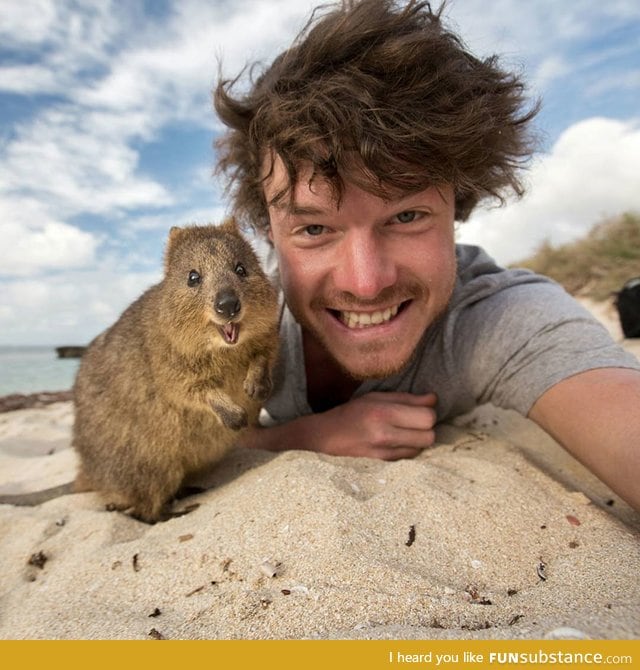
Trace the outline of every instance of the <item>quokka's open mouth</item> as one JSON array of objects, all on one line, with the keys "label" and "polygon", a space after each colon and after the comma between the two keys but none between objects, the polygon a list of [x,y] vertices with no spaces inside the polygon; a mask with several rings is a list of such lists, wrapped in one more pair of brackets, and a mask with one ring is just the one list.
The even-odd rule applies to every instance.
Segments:
[{"label": "quokka's open mouth", "polygon": [[222,326],[218,325],[218,328],[224,339],[227,344],[232,345],[236,344],[238,340],[240,329],[240,324],[231,322],[223,325]]}]

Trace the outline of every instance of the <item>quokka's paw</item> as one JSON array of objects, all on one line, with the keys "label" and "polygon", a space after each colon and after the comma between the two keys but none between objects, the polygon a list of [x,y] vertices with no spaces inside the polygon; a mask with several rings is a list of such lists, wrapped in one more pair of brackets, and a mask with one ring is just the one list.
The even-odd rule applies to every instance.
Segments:
[{"label": "quokka's paw", "polygon": [[212,408],[217,415],[223,425],[228,428],[237,431],[248,426],[248,417],[246,411],[242,408],[238,406],[233,407],[213,403]]},{"label": "quokka's paw", "polygon": [[248,374],[244,382],[244,391],[249,398],[262,401],[268,398],[272,389],[272,382],[267,369],[256,372],[255,374]]}]

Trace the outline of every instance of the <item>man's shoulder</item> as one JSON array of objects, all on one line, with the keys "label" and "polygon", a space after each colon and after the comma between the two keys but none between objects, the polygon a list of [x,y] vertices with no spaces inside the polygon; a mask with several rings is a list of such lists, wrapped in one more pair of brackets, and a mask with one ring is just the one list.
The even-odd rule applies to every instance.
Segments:
[{"label": "man's shoulder", "polygon": [[457,266],[457,280],[450,307],[463,307],[493,296],[498,299],[502,298],[509,299],[507,294],[508,290],[517,287],[530,287],[534,292],[543,287],[553,287],[561,293],[563,289],[552,280],[529,270],[521,268],[506,268],[498,265],[492,257],[480,247],[476,246],[458,244],[456,248]]}]

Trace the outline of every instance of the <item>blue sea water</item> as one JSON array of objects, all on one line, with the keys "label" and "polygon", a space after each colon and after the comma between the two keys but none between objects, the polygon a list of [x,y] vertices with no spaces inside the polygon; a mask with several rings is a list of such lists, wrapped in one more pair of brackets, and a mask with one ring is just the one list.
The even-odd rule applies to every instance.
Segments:
[{"label": "blue sea water", "polygon": [[14,393],[31,393],[45,391],[62,391],[71,389],[79,364],[79,359],[58,359],[55,347],[25,346],[0,346],[0,396],[8,395]]}]

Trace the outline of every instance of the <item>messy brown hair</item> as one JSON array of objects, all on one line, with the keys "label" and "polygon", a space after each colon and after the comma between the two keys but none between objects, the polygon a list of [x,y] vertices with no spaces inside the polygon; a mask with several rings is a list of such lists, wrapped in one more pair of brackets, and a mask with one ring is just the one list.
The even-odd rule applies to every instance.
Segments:
[{"label": "messy brown hair", "polygon": [[501,70],[495,55],[481,61],[470,53],[457,35],[447,30],[440,19],[444,5],[434,12],[428,2],[412,0],[402,4],[394,0],[342,0],[339,4],[318,8],[292,45],[256,78],[250,76],[251,90],[234,98],[231,91],[242,78],[220,80],[214,93],[215,110],[229,129],[215,144],[219,154],[218,171],[225,175],[234,200],[234,214],[244,223],[263,231],[268,225],[268,205],[264,198],[265,158],[279,156],[287,170],[290,184],[278,197],[292,193],[302,167],[312,166],[312,181],[317,175],[327,180],[339,201],[346,180],[382,198],[419,191],[435,184],[452,184],[456,195],[456,219],[465,220],[481,198],[492,196],[503,202],[503,194],[510,189],[520,196],[524,190],[518,174],[534,148],[529,122],[537,111],[536,103],[527,107],[524,84],[516,74]]}]

